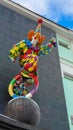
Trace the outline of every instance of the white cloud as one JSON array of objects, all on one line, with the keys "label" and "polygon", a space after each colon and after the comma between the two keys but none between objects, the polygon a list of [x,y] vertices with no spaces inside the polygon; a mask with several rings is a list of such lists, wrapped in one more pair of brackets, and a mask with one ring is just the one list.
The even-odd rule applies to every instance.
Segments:
[{"label": "white cloud", "polygon": [[60,0],[54,0],[54,1],[53,5],[57,7],[55,8],[61,13],[65,15],[71,15],[69,16],[73,15],[73,0],[64,0],[58,1]]},{"label": "white cloud", "polygon": [[58,0],[11,0],[14,1],[17,3],[18,3],[23,6],[29,9],[30,10],[34,11],[35,12],[48,18],[49,19],[54,20],[52,21],[57,22],[61,19],[61,15],[65,15],[70,17],[73,18],[73,0],[60,0],[62,1]]},{"label": "white cloud", "polygon": [[37,0],[39,1],[35,0],[24,0],[26,1],[22,0],[11,0],[29,9],[30,10],[31,10],[43,16],[56,22],[58,21],[59,17],[60,16],[56,14],[55,16],[55,11],[53,11],[53,9],[51,7],[51,2],[50,1],[52,0]]},{"label": "white cloud", "polygon": [[[11,0],[14,1],[17,3],[18,3],[23,6],[35,12],[41,14],[45,14],[43,15],[47,14],[48,8],[46,5],[47,1],[49,2],[49,0],[46,0],[46,3],[45,0],[37,0],[39,1],[35,0],[24,0],[26,1],[22,0]],[[49,6],[49,3],[48,4]]]}]

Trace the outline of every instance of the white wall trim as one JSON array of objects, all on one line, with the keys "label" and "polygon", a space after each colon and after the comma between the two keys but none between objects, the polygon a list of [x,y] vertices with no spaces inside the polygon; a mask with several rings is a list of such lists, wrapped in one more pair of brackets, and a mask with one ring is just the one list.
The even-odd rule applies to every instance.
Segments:
[{"label": "white wall trim", "polygon": [[[11,9],[15,11],[24,16],[28,17],[33,20],[36,21],[38,21],[36,20],[40,17],[43,17],[39,15],[34,13],[34,12],[31,11],[13,2],[9,0],[0,0],[0,4],[2,4],[2,5]],[[49,28],[50,28],[56,32],[58,34],[64,37],[73,41],[73,31],[72,31],[57,24],[47,19],[43,18],[43,22],[44,20],[43,25],[44,25]]]},{"label": "white wall trim", "polygon": [[73,67],[67,65],[63,63],[60,63],[61,69],[61,73],[63,78],[64,78],[64,74],[67,74],[73,77]]}]

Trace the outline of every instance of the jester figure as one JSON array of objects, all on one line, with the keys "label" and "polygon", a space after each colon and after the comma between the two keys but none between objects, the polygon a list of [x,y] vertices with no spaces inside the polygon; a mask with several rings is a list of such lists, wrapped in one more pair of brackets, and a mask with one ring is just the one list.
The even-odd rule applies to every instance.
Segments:
[{"label": "jester figure", "polygon": [[44,55],[45,55],[52,51],[53,48],[56,47],[56,40],[54,36],[52,34],[52,36],[49,41],[46,45],[42,45],[43,41],[45,40],[45,36],[42,36],[41,33],[41,26],[43,21],[40,17],[40,19],[38,19],[38,24],[35,31],[34,30],[30,30],[28,33],[27,38],[26,38],[18,43],[17,43],[11,48],[9,53],[9,57],[11,61],[15,62],[17,57],[19,57],[19,64],[22,69],[21,68],[20,73],[22,73],[23,78],[27,77],[26,78],[32,77],[31,78],[30,82],[33,82],[33,79],[37,81],[35,85],[35,88],[31,91],[32,92],[28,94],[27,97],[30,98],[37,92],[39,84],[38,75],[37,64],[38,66],[38,57]]}]

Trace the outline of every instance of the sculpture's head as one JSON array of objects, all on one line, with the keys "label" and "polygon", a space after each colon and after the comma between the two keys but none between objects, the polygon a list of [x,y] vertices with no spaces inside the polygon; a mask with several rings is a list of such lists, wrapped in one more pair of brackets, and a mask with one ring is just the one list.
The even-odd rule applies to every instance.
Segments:
[{"label": "sculpture's head", "polygon": [[43,42],[45,40],[45,36],[42,36],[41,33],[41,25],[43,21],[42,19],[38,19],[38,25],[35,31],[34,30],[30,30],[28,33],[28,38],[31,42],[33,46],[39,45],[40,46]]}]

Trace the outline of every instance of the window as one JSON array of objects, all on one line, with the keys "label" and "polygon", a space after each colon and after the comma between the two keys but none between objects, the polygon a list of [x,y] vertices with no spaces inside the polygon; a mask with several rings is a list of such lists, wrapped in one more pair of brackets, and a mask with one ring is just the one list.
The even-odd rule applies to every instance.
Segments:
[{"label": "window", "polygon": [[71,120],[71,124],[73,125],[73,115],[70,116]]},{"label": "window", "polygon": [[59,45],[60,45],[68,49],[69,49],[69,45],[68,44],[61,41],[59,41]]},{"label": "window", "polygon": [[69,73],[65,72],[64,73],[64,77],[70,80],[73,80],[73,75]]}]

